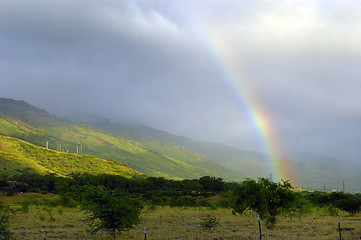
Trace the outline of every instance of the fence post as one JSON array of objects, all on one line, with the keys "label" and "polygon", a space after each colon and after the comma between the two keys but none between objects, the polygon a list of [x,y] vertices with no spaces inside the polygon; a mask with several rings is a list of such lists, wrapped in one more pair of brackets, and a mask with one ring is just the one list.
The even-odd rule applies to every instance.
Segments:
[{"label": "fence post", "polygon": [[144,237],[145,240],[147,239],[146,232],[146,226],[144,226],[144,235],[145,239]]},{"label": "fence post", "polygon": [[260,220],[260,216],[258,214],[258,218],[259,232],[259,239],[262,240],[261,226]]},{"label": "fence post", "polygon": [[340,240],[342,240],[341,232],[340,223],[340,218],[338,218],[338,224],[339,236]]}]

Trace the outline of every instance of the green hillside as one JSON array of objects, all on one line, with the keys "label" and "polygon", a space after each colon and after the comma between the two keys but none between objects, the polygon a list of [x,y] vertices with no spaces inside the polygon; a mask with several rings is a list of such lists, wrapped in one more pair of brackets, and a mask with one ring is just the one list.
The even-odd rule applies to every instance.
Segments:
[{"label": "green hillside", "polygon": [[[44,147],[47,142],[50,149],[65,156],[80,156],[75,153],[81,148],[85,158],[91,155],[104,159],[111,160],[151,176],[179,179],[192,179],[207,175],[224,178],[226,180],[239,180],[249,177],[255,178],[268,176],[270,171],[269,165],[265,160],[265,156],[259,153],[239,150],[222,144],[205,142],[199,142],[141,125],[113,123],[106,121],[78,125],[58,118],[25,102],[8,99],[0,98],[0,134],[14,137]],[[361,179],[358,173],[353,173],[339,167],[337,169],[329,164],[302,157],[296,161],[297,177],[299,185],[303,187],[322,190],[324,183],[327,189],[340,189],[344,184],[347,191],[357,192],[361,191],[359,183]],[[15,161],[9,162],[9,157],[1,157],[1,166],[5,166],[7,171],[24,167],[24,162]],[[43,165],[33,165],[29,167],[41,171],[50,171]],[[42,159],[40,155],[35,158]]]},{"label": "green hillside", "polygon": [[[93,155],[105,159],[112,159],[118,162],[125,164],[130,167],[151,176],[160,176],[177,179],[189,178],[189,179],[207,175],[226,178],[224,179],[239,179],[239,174],[231,170],[228,170],[218,165],[201,155],[196,153],[188,154],[186,158],[180,157],[174,154],[165,154],[165,152],[143,146],[138,142],[133,141],[84,125],[77,125],[60,119],[53,116],[45,111],[38,109],[22,101],[0,98],[0,110],[3,114],[0,118],[0,134],[12,136],[43,147],[47,141],[50,149],[62,151],[67,151],[70,153],[76,153],[80,146],[84,154]],[[186,151],[185,148],[180,151]]]},{"label": "green hillside", "polygon": [[38,108],[29,104],[24,101],[19,101],[11,99],[5,98],[0,98],[0,113],[2,113],[12,117],[12,118],[20,120],[32,126],[37,127],[48,125],[54,126],[55,125],[61,125],[64,121],[50,114],[46,111]]},{"label": "green hillside", "polygon": [[127,138],[140,143],[148,148],[174,158],[181,159],[186,162],[189,159],[206,159],[212,161],[216,164],[238,173],[238,179],[241,178],[251,177],[252,178],[265,177],[269,175],[269,165],[263,160],[267,157],[257,152],[244,151],[221,144],[218,143],[202,142],[195,141],[190,139],[170,134],[169,133],[141,125],[129,124],[113,123],[109,121],[102,121],[100,122],[89,122],[88,124],[94,127],[111,133],[115,135]]},{"label": "green hillside", "polygon": [[297,176],[299,185],[307,187],[311,189],[320,190],[326,189],[326,191],[342,191],[344,190],[348,192],[361,192],[361,178],[360,174],[351,173],[348,171],[343,170],[339,168],[335,168],[330,166],[313,161],[302,161],[296,162]]},{"label": "green hillside", "polygon": [[84,172],[92,174],[102,174],[100,173],[119,175],[126,177],[142,176],[143,174],[126,166],[124,166],[114,161],[101,159],[88,155],[81,155],[61,152],[48,149],[31,144],[22,140],[6,136],[0,135],[0,173],[3,175],[11,175],[24,169],[43,174],[48,173],[54,173],[58,175],[65,176],[71,173],[79,172],[80,173]]},{"label": "green hillside", "polygon": [[[192,152],[197,152],[200,156],[205,157],[224,167],[238,172],[240,177],[249,177],[253,178],[264,177],[268,177],[271,170],[269,164],[265,161],[266,156],[256,152],[244,151],[221,144],[208,142],[199,142],[145,126],[139,125],[120,123],[114,123],[107,121],[88,123],[94,127],[99,128],[117,135],[139,142],[143,145],[169,156],[176,156],[179,158],[187,158],[187,153]],[[336,167],[330,165],[329,161],[320,163],[318,159],[313,159],[308,156],[295,159],[298,186],[312,189],[323,190],[323,185],[328,190],[336,189],[341,190],[344,183],[346,190],[352,192],[360,192],[361,188],[360,184],[361,178],[358,173],[353,173],[339,165]]]}]

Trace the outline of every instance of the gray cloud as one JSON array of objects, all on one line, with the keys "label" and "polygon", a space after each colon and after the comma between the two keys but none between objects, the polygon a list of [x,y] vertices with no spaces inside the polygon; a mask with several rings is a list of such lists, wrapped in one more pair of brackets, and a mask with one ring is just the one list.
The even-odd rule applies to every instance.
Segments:
[{"label": "gray cloud", "polygon": [[259,134],[252,127],[246,115],[246,111],[234,102],[224,75],[218,63],[224,60],[221,55],[213,55],[212,36],[221,36],[246,68],[258,95],[277,127],[288,151],[313,151],[317,153],[356,160],[361,154],[359,143],[361,139],[361,100],[359,93],[361,86],[361,48],[359,44],[361,36],[361,4],[355,1],[276,1],[190,1],[172,2],[163,0],[151,1],[80,0],[76,1],[18,1],[2,0],[0,4],[0,96],[22,99],[62,116],[76,117],[101,115],[115,120],[124,119],[137,121],[178,134],[201,140],[217,141],[235,145],[243,149],[260,150]]}]

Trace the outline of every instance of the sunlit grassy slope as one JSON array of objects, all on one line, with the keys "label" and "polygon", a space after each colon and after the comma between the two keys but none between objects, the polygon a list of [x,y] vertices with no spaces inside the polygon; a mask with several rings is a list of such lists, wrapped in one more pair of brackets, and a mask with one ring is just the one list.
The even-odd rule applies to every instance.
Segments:
[{"label": "sunlit grassy slope", "polygon": [[[244,151],[227,146],[219,143],[199,142],[145,126],[132,124],[120,123],[114,123],[107,121],[88,123],[93,126],[123,137],[136,141],[149,148],[168,156],[180,159],[187,159],[188,155],[197,152],[200,157],[207,158],[227,169],[231,169],[238,172],[240,177],[249,177],[253,178],[264,177],[268,177],[271,170],[266,156],[256,152]],[[329,191],[334,190],[342,191],[344,189],[349,192],[361,192],[360,181],[361,183],[361,176],[357,173],[350,172],[339,166],[335,167],[326,162],[322,164],[315,159],[314,160],[306,158],[294,162],[297,175],[297,186],[311,189],[322,190],[324,188]]]},{"label": "sunlit grassy slope", "polygon": [[[91,155],[104,159],[111,159],[151,176],[161,176],[174,179],[197,178],[207,175],[221,177],[227,180],[239,180],[249,177],[255,178],[268,176],[270,169],[262,154],[235,149],[221,144],[202,142],[198,142],[145,126],[116,124],[105,121],[92,124],[93,128],[83,124],[77,125],[58,118],[25,102],[8,99],[0,98],[0,134],[18,138],[42,147],[48,142],[50,149],[58,150],[67,151],[71,153],[76,153],[77,147],[81,145],[84,154]],[[361,192],[360,175],[314,161],[310,161],[306,158],[296,164],[298,182],[300,187],[322,190],[325,186],[326,190],[345,190],[351,192]]]},{"label": "sunlit grassy slope", "polygon": [[194,164],[200,163],[205,159],[209,160],[227,169],[237,172],[237,178],[241,178],[252,177],[250,178],[267,177],[269,174],[269,165],[263,160],[267,157],[259,153],[239,150],[219,143],[203,142],[195,141],[184,137],[176,136],[166,132],[149,127],[141,125],[121,123],[115,123],[109,121],[89,122],[88,124],[96,128],[104,130],[118,136],[124,137],[140,143],[148,148],[156,151],[166,156],[169,156],[187,162],[191,158]]},{"label": "sunlit grassy slope", "polygon": [[196,178],[207,175],[222,177],[228,180],[240,178],[239,174],[231,170],[228,170],[220,166],[201,155],[190,151],[184,148],[179,148],[171,150],[171,152],[179,151],[188,152],[185,154],[168,154],[158,148],[153,149],[144,146],[137,142],[126,139],[82,124],[78,125],[71,123],[55,117],[45,111],[36,108],[22,101],[0,98],[0,110],[3,114],[0,118],[0,133],[27,141],[36,145],[43,146],[48,142],[49,148],[55,150],[67,151],[71,153],[77,153],[77,146],[82,147],[83,154],[93,155],[105,159],[111,159],[124,164],[131,168],[135,169],[148,175],[179,179],[186,178]]},{"label": "sunlit grassy slope", "polygon": [[85,172],[93,174],[100,174],[102,173],[120,175],[126,177],[140,176],[144,175],[137,171],[112,160],[106,160],[87,155],[81,155],[56,151],[37,146],[16,138],[0,135],[0,174],[13,174],[24,169],[31,170],[35,172],[43,174],[48,173],[53,173],[64,176],[76,172]]}]

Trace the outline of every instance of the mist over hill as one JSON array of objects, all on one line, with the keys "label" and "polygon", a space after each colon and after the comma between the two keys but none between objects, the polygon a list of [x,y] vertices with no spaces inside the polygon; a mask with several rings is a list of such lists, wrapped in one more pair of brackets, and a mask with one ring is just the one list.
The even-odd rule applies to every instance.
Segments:
[{"label": "mist over hill", "polygon": [[[239,172],[241,176],[247,176],[253,178],[264,177],[269,178],[273,170],[267,160],[267,156],[261,153],[242,150],[219,143],[195,141],[188,138],[171,134],[165,131],[155,129],[145,125],[126,123],[128,122],[116,123],[107,120],[98,121],[100,120],[86,123],[92,126],[139,142],[146,146],[155,146],[155,141],[168,142],[186,147],[202,154],[208,157],[213,161],[227,168]],[[344,164],[344,162],[336,159],[330,159],[324,156],[307,153],[292,154],[292,159],[295,165],[297,175],[296,180],[299,187],[321,190],[327,189],[327,191],[336,190],[341,191],[345,189],[352,192],[360,192],[361,188],[359,184],[361,177],[359,173],[359,167],[354,164]],[[163,147],[165,145],[157,144]]]},{"label": "mist over hill", "polygon": [[[168,155],[164,155],[150,148],[144,146],[137,142],[99,130],[83,124],[75,124],[58,118],[23,101],[18,101],[11,99],[0,98],[0,111],[3,115],[2,120],[3,123],[0,129],[0,133],[21,139],[40,146],[44,146],[47,141],[50,149],[65,151],[73,153],[78,151],[78,146],[80,146],[85,154],[93,155],[105,159],[112,159],[150,176],[159,176],[176,179],[193,178],[210,175],[227,179],[243,179],[234,171],[223,167],[211,161],[206,157],[198,153],[187,150],[179,150],[177,146]],[[18,128],[17,125],[26,126],[24,131]],[[173,152],[180,152],[180,154],[173,154]],[[33,129],[33,131],[28,131],[28,129]],[[186,154],[186,158],[182,157]]]},{"label": "mist over hill", "polygon": [[[64,151],[76,152],[76,146],[81,145],[86,153],[106,159],[111,159],[151,176],[160,176],[179,179],[190,178],[195,178],[206,175],[221,177],[227,180],[239,181],[246,178],[270,177],[273,170],[267,160],[267,156],[258,152],[242,150],[219,143],[195,141],[191,139],[173,134],[137,123],[113,122],[109,120],[90,119],[79,124],[73,123],[68,119],[64,120],[23,101],[0,98],[0,133],[9,136],[21,139],[40,146],[44,146],[45,142],[49,142],[49,147],[57,151],[60,143]],[[297,187],[308,188],[322,190],[344,190],[352,192],[357,192],[361,191],[359,184],[361,177],[355,169],[351,171],[347,165],[339,166],[340,161],[310,154],[301,154],[293,159],[297,172]]]},{"label": "mist over hill", "polygon": [[[11,116],[42,131],[43,135],[17,135],[42,145],[47,137],[52,139],[53,149],[60,143],[73,151],[80,142],[88,153],[110,157],[152,174],[173,177],[193,177],[223,169],[222,176],[241,177],[271,174],[270,158],[293,162],[300,182],[313,171],[342,170],[348,176],[359,175],[361,150],[361,126],[360,115],[361,97],[360,38],[361,6],[358,1],[266,1],[261,0],[243,1],[168,1],[75,1],[47,0],[25,1],[0,0],[0,61],[1,97],[24,100],[61,118],[50,116],[38,109],[24,109],[24,102],[6,110]],[[144,140],[128,144],[128,141],[71,121],[89,122],[103,118],[117,124],[123,121],[136,122],[199,142],[188,142],[178,138],[154,135],[165,143],[162,149],[153,139],[154,151]],[[119,148],[118,140],[128,146],[129,151]],[[322,167],[306,167],[307,160]],[[159,171],[165,164],[169,167],[167,171]],[[193,165],[197,162],[208,166]],[[351,177],[355,183],[359,178]],[[136,149],[137,155],[129,150]],[[283,176],[291,177],[286,171]],[[299,161],[304,167],[298,167]],[[207,144],[203,142],[224,144]],[[223,145],[239,149],[235,150]]]},{"label": "mist over hill", "polygon": [[241,176],[246,177],[258,178],[259,177],[268,177],[271,170],[267,162],[265,162],[266,156],[260,153],[241,150],[220,143],[195,141],[186,137],[178,136],[168,133],[168,132],[152,128],[145,125],[125,123],[114,123],[108,120],[109,121],[88,122],[89,125],[106,131],[116,135],[128,138],[140,143],[145,146],[152,148],[157,146],[157,151],[166,151],[167,148],[164,148],[165,143],[170,144],[178,145],[199,153],[209,158],[216,163],[229,169],[232,169],[240,173]]}]

